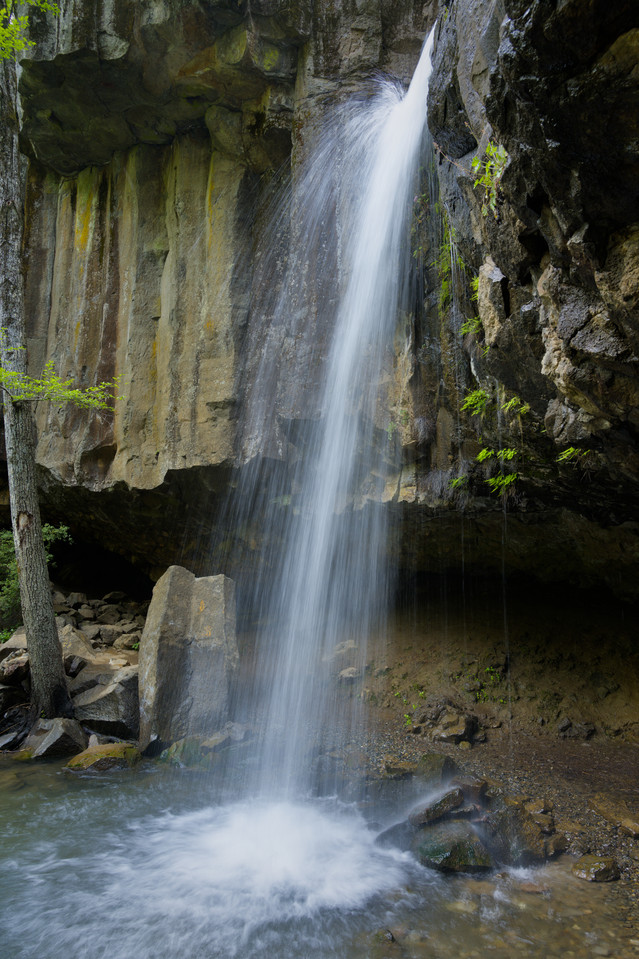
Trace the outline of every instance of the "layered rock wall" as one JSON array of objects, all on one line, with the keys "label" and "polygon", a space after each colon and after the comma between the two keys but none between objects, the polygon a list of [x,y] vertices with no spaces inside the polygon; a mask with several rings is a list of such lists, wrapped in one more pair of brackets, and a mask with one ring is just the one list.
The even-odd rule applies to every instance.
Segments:
[{"label": "layered rock wall", "polygon": [[[403,317],[396,337],[396,383],[388,388],[389,422],[396,438],[397,474],[387,490],[388,507],[404,535],[398,563],[409,570],[492,565],[581,582],[605,581],[623,594],[632,593],[639,550],[637,493],[639,220],[637,135],[638,17],[635,3],[571,0],[555,8],[542,0],[458,0],[442,7],[405,0],[205,2],[73,0],[56,20],[34,19],[35,53],[22,67],[23,149],[30,157],[28,263],[29,358],[35,372],[50,358],[59,373],[89,385],[118,374],[122,397],[113,415],[40,409],[38,451],[45,505],[53,518],[73,517],[76,531],[159,571],[177,560],[197,567],[199,547],[217,525],[237,447],[237,420],[253,352],[263,347],[251,326],[252,311],[269,284],[255,268],[255,251],[273,185],[315,148],[319,118],[331,97],[346,96],[380,67],[408,80],[428,26],[439,13],[429,120],[435,146],[435,182],[430,200],[446,218],[423,244],[426,286],[412,317]],[[484,215],[472,159],[483,160],[488,144],[503,146],[509,156],[492,211]],[[282,351],[283,380],[272,396],[282,423],[308,414],[287,405],[286,379],[296,362]],[[504,536],[503,501],[485,481],[516,470],[516,481],[507,489],[508,537]],[[441,301],[442,250],[448,243],[454,298]],[[482,413],[462,409],[471,389],[486,397]],[[503,449],[516,449],[514,466],[498,458]],[[482,449],[493,450],[488,462],[476,461]]]}]

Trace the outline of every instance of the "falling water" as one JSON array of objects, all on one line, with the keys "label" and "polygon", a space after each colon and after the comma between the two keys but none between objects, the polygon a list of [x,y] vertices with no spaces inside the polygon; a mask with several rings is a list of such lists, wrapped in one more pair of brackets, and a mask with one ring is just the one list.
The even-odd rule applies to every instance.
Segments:
[{"label": "falling water", "polygon": [[[306,792],[312,782],[307,750],[347,741],[357,709],[357,701],[344,690],[344,684],[365,667],[367,637],[381,629],[390,584],[387,551],[387,502],[396,490],[398,467],[394,455],[396,425],[388,414],[393,337],[401,308],[406,307],[410,272],[410,220],[425,123],[432,40],[428,40],[407,94],[395,83],[382,81],[374,97],[341,105],[319,132],[320,145],[303,167],[290,195],[293,231],[287,269],[273,305],[262,305],[257,324],[262,355],[253,370],[244,431],[244,453],[250,456],[261,443],[298,460],[293,470],[262,490],[263,476],[250,469],[238,497],[251,511],[261,510],[268,535],[283,546],[265,564],[269,579],[258,578],[253,589],[263,626],[258,639],[258,676],[268,676],[269,696],[263,719],[264,740],[257,785],[261,794]],[[297,367],[283,373],[298,391],[286,399],[298,431],[293,439],[284,435],[276,409],[281,392],[283,343],[288,339],[298,343]],[[273,260],[267,258],[261,274],[268,283],[277,272]],[[270,329],[258,324],[270,311]],[[339,685],[337,677],[344,666],[350,669]],[[279,230],[282,213],[274,219]]]}]

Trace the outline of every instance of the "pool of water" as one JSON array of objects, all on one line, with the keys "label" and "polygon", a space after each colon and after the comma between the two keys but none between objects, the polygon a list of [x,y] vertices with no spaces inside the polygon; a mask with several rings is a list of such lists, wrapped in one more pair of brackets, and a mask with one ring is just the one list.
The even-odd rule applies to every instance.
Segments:
[{"label": "pool of water", "polygon": [[409,854],[381,848],[374,840],[384,822],[371,820],[376,811],[328,799],[297,802],[232,801],[215,795],[215,787],[200,776],[150,765],[131,773],[73,776],[56,764],[31,766],[0,762],[0,891],[3,955],[7,959],[223,959],[291,959],[335,957],[358,959],[536,956],[634,956],[638,954],[603,889],[573,879],[569,860],[536,870],[510,870],[483,877],[443,877],[418,865]]}]

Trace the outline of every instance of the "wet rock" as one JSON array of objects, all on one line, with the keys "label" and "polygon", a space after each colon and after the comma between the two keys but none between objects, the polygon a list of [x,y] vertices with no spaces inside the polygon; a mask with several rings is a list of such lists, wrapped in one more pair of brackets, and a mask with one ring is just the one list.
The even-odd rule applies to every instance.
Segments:
[{"label": "wet rock", "polygon": [[134,767],[142,759],[141,754],[137,747],[129,743],[118,742],[105,744],[90,744],[88,748],[72,758],[65,767],[76,771],[80,770],[109,771]]},{"label": "wet rock", "polygon": [[470,825],[463,823],[443,823],[420,830],[413,840],[412,849],[421,863],[426,866],[444,872],[481,872],[493,868],[494,862],[490,853]]},{"label": "wet rock", "polygon": [[459,772],[459,768],[455,761],[445,754],[433,752],[431,753],[424,753],[419,759],[415,773],[425,784],[444,784],[448,782]]},{"label": "wet rock", "polygon": [[191,572],[174,565],[163,575],[154,588],[153,597],[140,643],[140,740],[142,750],[153,740],[168,744],[189,735],[208,735],[228,719],[229,683],[239,661],[235,633],[235,598],[233,581],[221,575],[197,579]]},{"label": "wet rock", "polygon": [[78,721],[67,719],[57,718],[48,720],[39,720],[32,729],[24,742],[18,758],[51,758],[75,754],[85,749],[88,739]]},{"label": "wet rock", "polygon": [[630,836],[635,839],[639,838],[639,822],[629,819],[625,819],[620,822],[619,827],[622,833]]},{"label": "wet rock", "polygon": [[543,862],[566,849],[565,837],[555,832],[551,814],[547,815],[540,825],[527,809],[524,800],[505,795],[495,797],[494,806],[482,818],[480,832],[486,844],[498,861],[511,865],[527,865]]},{"label": "wet rock", "polygon": [[385,756],[384,761],[382,774],[385,779],[398,780],[404,780],[413,777],[418,767],[417,763],[407,762],[392,756]]},{"label": "wet rock", "polygon": [[602,857],[588,854],[581,857],[572,867],[573,874],[579,878],[591,882],[606,882],[618,880],[620,876],[619,868],[614,859],[607,857]]},{"label": "wet rock", "polygon": [[231,722],[226,724],[223,729],[202,740],[200,746],[202,753],[217,752],[234,744],[246,741],[250,736],[250,729],[247,725]]},{"label": "wet rock", "polygon": [[351,666],[340,671],[338,675],[338,682],[345,684],[351,684],[361,677],[360,671],[356,666]]},{"label": "wet rock", "polygon": [[175,742],[160,754],[160,760],[173,765],[190,768],[197,767],[210,768],[216,759],[214,751],[210,750],[202,751],[203,738],[198,736],[189,736]]},{"label": "wet rock", "polygon": [[139,726],[138,667],[128,666],[117,670],[114,675],[111,671],[104,674],[106,682],[100,683],[76,696],[73,701],[76,718],[91,728],[107,734],[134,740],[138,736]]},{"label": "wet rock", "polygon": [[421,826],[442,818],[452,811],[462,806],[464,799],[464,794],[460,788],[456,788],[448,791],[438,798],[417,807],[409,814],[408,819],[409,823],[413,826]]},{"label": "wet rock", "polygon": [[449,781],[451,786],[458,787],[462,790],[465,800],[470,803],[479,804],[483,802],[488,786],[487,780],[471,776],[456,776]]}]

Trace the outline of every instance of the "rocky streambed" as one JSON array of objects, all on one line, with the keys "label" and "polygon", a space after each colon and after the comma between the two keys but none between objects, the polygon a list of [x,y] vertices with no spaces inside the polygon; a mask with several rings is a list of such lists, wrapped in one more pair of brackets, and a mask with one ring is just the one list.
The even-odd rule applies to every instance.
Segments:
[{"label": "rocky streambed", "polygon": [[[526,637],[523,631],[531,609],[516,602],[509,608],[511,647],[503,653],[503,625],[467,614],[461,627],[459,606],[449,607],[443,629],[440,607],[432,606],[430,620],[401,617],[392,625],[386,650],[373,642],[364,672],[349,664],[352,643],[338,648],[330,672],[343,697],[365,702],[365,719],[347,744],[308,754],[321,782],[333,784],[346,808],[359,810],[377,854],[398,857],[419,873],[398,883],[396,904],[356,920],[348,955],[380,956],[511,955],[514,948],[527,955],[556,954],[632,956],[639,950],[639,804],[636,791],[639,751],[634,734],[633,655],[623,653],[624,629],[618,631],[619,655],[608,656],[597,640],[602,625],[585,610],[572,616],[582,643],[578,659],[573,632],[563,634],[561,646],[541,638],[548,624],[540,619]],[[2,702],[0,781],[6,800],[17,792],[29,804],[47,782],[57,805],[83,797],[92,808],[97,784],[112,797],[137,796],[126,817],[147,806],[146,789],[159,787],[164,808],[236,808],[238,783],[259,752],[260,726],[230,721],[150,746],[155,758],[144,757],[139,747],[139,646],[148,618],[148,603],[138,603],[120,593],[92,599],[78,592],[56,595],[60,640],[77,719],[40,721],[25,740],[29,660],[21,630],[0,648],[0,695]],[[435,897],[438,920],[426,922],[406,890],[416,885],[422,898]],[[251,676],[250,635],[239,635],[240,684]],[[436,874],[445,885],[424,891],[421,884]],[[227,813],[219,812],[210,827],[217,836]],[[266,814],[256,799],[249,823]],[[557,916],[574,921],[559,933]],[[116,815],[111,835],[125,827]],[[16,759],[46,759],[46,763],[17,763]],[[144,829],[151,828],[156,812],[150,811]],[[555,632],[566,622],[555,613]]]}]

